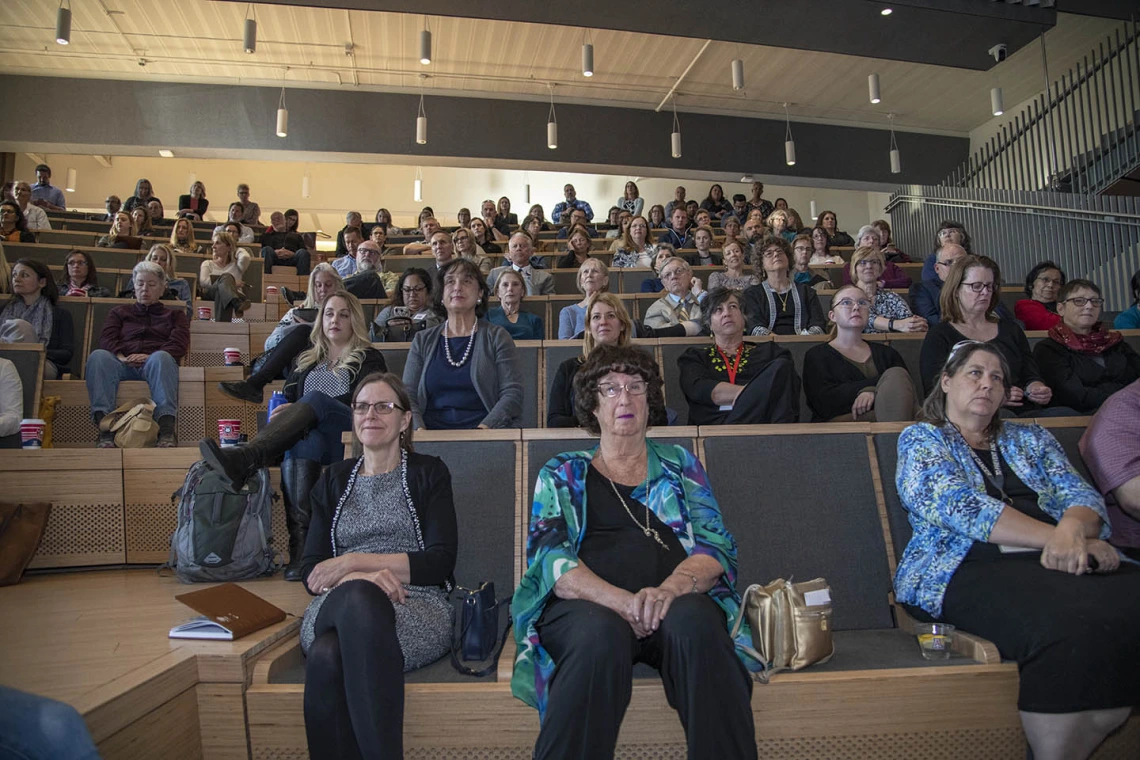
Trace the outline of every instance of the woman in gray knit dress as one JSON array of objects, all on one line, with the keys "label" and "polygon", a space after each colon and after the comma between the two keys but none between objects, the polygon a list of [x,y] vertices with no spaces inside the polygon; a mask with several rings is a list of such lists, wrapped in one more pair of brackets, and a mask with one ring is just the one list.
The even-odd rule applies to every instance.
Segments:
[{"label": "woman in gray knit dress", "polygon": [[398,376],[386,373],[363,378],[352,400],[353,432],[363,447],[363,456],[330,465],[312,492],[312,515],[302,563],[302,577],[309,592],[315,595],[302,620],[301,645],[307,656],[304,711],[310,757],[402,757],[403,673],[426,665],[449,653],[452,635],[452,611],[448,599],[457,550],[457,533],[450,474],[441,459],[412,452],[412,405]]}]

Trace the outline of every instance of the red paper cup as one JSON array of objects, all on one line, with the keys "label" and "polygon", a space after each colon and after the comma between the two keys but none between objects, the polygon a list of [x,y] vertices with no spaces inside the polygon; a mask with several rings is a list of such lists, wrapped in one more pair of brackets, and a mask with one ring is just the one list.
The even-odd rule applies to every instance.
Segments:
[{"label": "red paper cup", "polygon": [[211,319],[212,315],[212,307],[206,306],[200,306],[197,310],[198,319],[207,321]]},{"label": "red paper cup", "polygon": [[224,360],[225,366],[237,366],[241,364],[241,353],[240,349],[231,347],[223,348]]},{"label": "red paper cup", "polygon": [[30,418],[21,420],[20,428],[23,449],[41,449],[46,424],[43,419],[35,419]]},{"label": "red paper cup", "polygon": [[279,291],[278,287],[270,285],[266,287],[266,296],[274,296],[278,295]]},{"label": "red paper cup", "polygon": [[237,419],[218,419],[218,425],[220,445],[223,447],[230,447],[238,444],[241,436],[241,420]]}]

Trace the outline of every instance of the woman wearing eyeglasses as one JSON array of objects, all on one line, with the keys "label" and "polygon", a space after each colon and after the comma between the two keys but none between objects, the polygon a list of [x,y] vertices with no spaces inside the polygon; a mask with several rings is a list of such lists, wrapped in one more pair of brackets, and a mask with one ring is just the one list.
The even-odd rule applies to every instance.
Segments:
[{"label": "woman wearing eyeglasses", "polygon": [[1090,281],[1076,278],[1062,287],[1058,296],[1057,309],[1061,322],[1050,329],[1047,338],[1038,342],[1033,351],[1044,379],[1054,390],[1056,402],[1072,408],[1083,414],[1093,414],[1114,393],[1140,378],[1140,356],[1124,340],[1119,332],[1107,329],[1100,320],[1104,300],[1098,286]]},{"label": "woman wearing eyeglasses", "polygon": [[[513,694],[543,715],[534,758],[612,759],[632,686],[634,661],[643,661],[660,671],[668,702],[680,710],[691,757],[750,759],[757,757],[749,672],[761,669],[728,635],[741,610],[736,590],[736,543],[723,523],[716,500],[700,461],[687,449],[646,439],[646,429],[664,410],[663,385],[655,359],[634,346],[599,345],[591,353],[574,377],[575,412],[582,426],[600,439],[596,448],[557,455],[540,470],[535,488],[526,553],[529,564],[513,596],[514,633],[518,651],[511,684]],[[752,638],[744,624],[737,641],[746,645]]]},{"label": "woman wearing eyeglasses", "polygon": [[450,473],[441,459],[413,452],[410,400],[401,380],[393,374],[372,374],[362,379],[351,398],[352,431],[362,450],[362,456],[332,463],[313,489],[311,522],[302,563],[302,579],[313,598],[302,618],[300,639],[305,658],[304,718],[309,751],[312,757],[402,757],[403,675],[437,660],[451,650],[452,612],[448,599],[457,552],[457,530]]},{"label": "woman wearing eyeglasses", "polygon": [[914,315],[904,299],[898,295],[880,287],[880,281],[886,265],[881,251],[876,248],[862,247],[856,249],[851,258],[851,270],[856,284],[866,295],[871,304],[870,311],[864,331],[868,333],[889,332],[925,332],[929,324],[923,317]]},{"label": "woman wearing eyeglasses", "polygon": [[1044,409],[1052,401],[1053,391],[1043,380],[1024,332],[1014,320],[1000,319],[994,312],[1000,299],[1000,271],[996,263],[987,257],[968,255],[957,260],[950,269],[940,294],[941,321],[931,328],[923,342],[920,357],[920,368],[926,395],[937,385],[941,369],[954,346],[964,341],[991,343],[1000,350],[1009,365],[1011,390],[1002,410],[1004,416],[1056,416],[1075,413],[1067,408]]},{"label": "woman wearing eyeglasses", "polygon": [[869,319],[871,301],[863,290],[855,286],[844,286],[835,293],[828,316],[833,326],[833,340],[809,349],[804,358],[803,373],[804,392],[814,422],[828,421],[843,422],[879,422],[913,420],[915,408],[915,388],[903,359],[896,349],[882,342],[867,342],[862,336]]},{"label": "woman wearing eyeglasses", "polygon": [[752,335],[768,335],[823,334],[825,323],[823,312],[816,291],[806,284],[796,284],[793,279],[792,251],[788,242],[782,238],[768,236],[756,246],[752,264],[756,274],[762,278],[761,284],[744,290],[744,303],[748,333]]},{"label": "woman wearing eyeglasses", "polygon": [[1025,325],[1025,330],[1049,330],[1061,321],[1058,311],[1058,293],[1066,283],[1066,275],[1053,261],[1043,261],[1031,269],[1026,278],[1025,291],[1028,298],[1017,301],[1014,310],[1016,318]]},{"label": "woman wearing eyeglasses", "polygon": [[361,379],[374,372],[385,372],[386,365],[383,355],[370,345],[362,307],[356,297],[342,290],[326,297],[321,313],[310,334],[312,347],[299,356],[296,369],[289,375],[283,390],[287,403],[276,407],[267,425],[246,446],[221,449],[213,439],[203,439],[199,444],[200,453],[209,466],[237,490],[261,468],[269,466],[283,455],[282,482],[289,539],[290,562],[285,571],[285,580],[301,580],[301,556],[309,523],[310,494],[323,466],[343,459],[342,434],[351,429],[352,417],[348,404]]},{"label": "woman wearing eyeglasses", "polygon": [[403,272],[395,288],[391,305],[384,308],[378,313],[373,322],[371,335],[373,342],[402,342],[412,340],[414,335],[424,329],[436,326],[443,321],[432,308],[431,300],[432,290],[432,280],[427,271],[418,267],[411,267]]}]

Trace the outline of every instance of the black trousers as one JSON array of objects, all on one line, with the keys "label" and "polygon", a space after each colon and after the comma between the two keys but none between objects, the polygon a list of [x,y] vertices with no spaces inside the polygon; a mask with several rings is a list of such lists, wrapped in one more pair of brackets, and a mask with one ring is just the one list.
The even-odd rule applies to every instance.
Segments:
[{"label": "black trousers", "polygon": [[752,424],[793,423],[799,421],[800,396],[801,383],[791,358],[781,356],[773,360],[757,375],[750,380],[736,400],[732,410],[724,413],[714,424]]},{"label": "black trousers", "polygon": [[644,662],[659,670],[669,704],[677,710],[686,733],[689,760],[750,760],[757,757],[751,698],[752,680],[736,655],[723,614],[710,597],[701,593],[677,597],[656,633],[638,640],[627,622],[614,611],[586,600],[551,600],[537,625],[542,644],[558,665],[549,686],[547,709],[534,752],[535,759],[602,760],[613,757],[622,720],[631,698],[634,662]]},{"label": "black trousers", "polygon": [[255,372],[250,375],[246,382],[260,390],[266,385],[283,376],[291,365],[294,359],[311,345],[310,340],[311,330],[303,325],[296,325],[289,329],[277,344],[261,358],[257,360],[259,364]]},{"label": "black trousers", "polygon": [[309,754],[312,760],[356,758],[403,758],[402,732],[404,701],[403,656],[396,633],[395,612],[389,599],[379,587],[369,581],[353,580],[335,588],[322,605],[315,624],[315,639],[307,655],[304,697],[304,715]]}]

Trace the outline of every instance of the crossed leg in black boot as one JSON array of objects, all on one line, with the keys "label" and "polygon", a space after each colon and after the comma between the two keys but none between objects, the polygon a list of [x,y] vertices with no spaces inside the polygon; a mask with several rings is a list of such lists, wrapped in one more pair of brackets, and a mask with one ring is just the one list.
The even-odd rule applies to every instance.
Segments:
[{"label": "crossed leg in black boot", "polygon": [[245,380],[220,382],[218,386],[220,391],[234,398],[253,403],[261,403],[263,399],[263,390],[266,385],[280,377],[282,372],[290,366],[294,359],[311,345],[309,328],[302,324],[294,327],[286,333],[273,349],[268,352],[260,368]]}]

